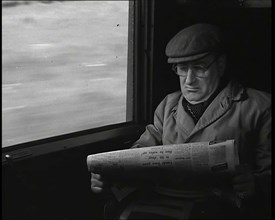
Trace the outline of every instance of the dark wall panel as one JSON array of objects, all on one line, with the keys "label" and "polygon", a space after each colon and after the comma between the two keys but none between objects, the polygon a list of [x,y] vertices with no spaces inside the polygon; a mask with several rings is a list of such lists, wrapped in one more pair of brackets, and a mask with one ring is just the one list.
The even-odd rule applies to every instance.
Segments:
[{"label": "dark wall panel", "polygon": [[[245,85],[269,92],[271,92],[271,8],[240,8],[239,5],[229,4],[222,3],[222,4],[215,3],[208,5],[203,3],[199,6],[195,4],[182,4],[185,1],[171,0],[169,1],[156,1],[155,21],[154,26],[155,30],[154,35],[155,44],[154,42],[154,94],[153,101],[154,109],[166,94],[175,91],[179,89],[179,84],[177,78],[171,69],[171,65],[167,63],[167,58],[165,55],[165,47],[169,40],[179,31],[183,28],[192,24],[200,22],[206,22],[218,25],[223,32],[227,43],[228,55],[228,73]],[[200,1],[193,1],[197,3]]]}]

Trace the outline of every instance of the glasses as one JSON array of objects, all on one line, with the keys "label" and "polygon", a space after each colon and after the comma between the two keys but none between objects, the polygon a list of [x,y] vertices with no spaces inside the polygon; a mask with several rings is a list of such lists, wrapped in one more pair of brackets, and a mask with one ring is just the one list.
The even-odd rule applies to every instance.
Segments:
[{"label": "glasses", "polygon": [[173,67],[173,69],[176,73],[178,75],[184,77],[186,77],[189,70],[190,69],[194,75],[195,77],[200,78],[205,78],[209,76],[206,73],[206,72],[215,62],[218,58],[220,56],[216,56],[215,59],[206,66],[201,64],[190,65],[186,64],[178,64]]}]

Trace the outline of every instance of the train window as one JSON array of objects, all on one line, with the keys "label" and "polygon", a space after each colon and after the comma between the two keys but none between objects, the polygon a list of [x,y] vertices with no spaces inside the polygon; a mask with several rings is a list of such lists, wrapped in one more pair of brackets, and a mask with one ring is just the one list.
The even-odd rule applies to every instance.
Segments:
[{"label": "train window", "polygon": [[2,148],[6,149],[10,147],[50,138],[89,130],[133,121],[133,65],[134,59],[133,46],[134,24],[133,1],[2,1]]}]

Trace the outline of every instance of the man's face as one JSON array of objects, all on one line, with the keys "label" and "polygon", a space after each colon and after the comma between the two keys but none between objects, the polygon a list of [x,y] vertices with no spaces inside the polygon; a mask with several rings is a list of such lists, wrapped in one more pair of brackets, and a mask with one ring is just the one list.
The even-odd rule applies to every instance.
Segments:
[{"label": "man's face", "polygon": [[179,76],[180,80],[180,85],[183,96],[190,102],[195,104],[196,103],[204,101],[212,94],[219,85],[220,79],[223,73],[224,69],[219,61],[220,57],[209,55],[203,59],[196,61],[189,62],[178,64],[176,66],[176,71]]}]

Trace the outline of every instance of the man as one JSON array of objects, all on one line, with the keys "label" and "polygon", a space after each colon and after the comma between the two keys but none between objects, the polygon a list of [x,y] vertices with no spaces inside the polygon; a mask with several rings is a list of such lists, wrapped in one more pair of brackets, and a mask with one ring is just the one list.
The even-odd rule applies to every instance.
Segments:
[{"label": "man", "polygon": [[[219,196],[209,200],[205,199],[200,204],[199,199],[193,199],[192,205],[186,218],[214,218],[263,217],[261,212],[257,217],[258,212],[247,211],[255,208],[257,200],[262,205],[268,199],[271,173],[271,95],[254,89],[246,88],[236,82],[228,80],[226,74],[226,57],[223,40],[220,32],[217,27],[209,24],[196,24],[182,30],[173,37],[167,45],[166,50],[168,61],[179,78],[181,91],[170,94],[164,98],[157,108],[154,115],[154,123],[147,126],[145,131],[132,147],[141,147],[206,141],[234,139],[237,145],[240,163],[236,173],[227,184],[232,190],[229,194],[223,190],[218,191]],[[91,183],[93,192],[97,193],[103,191],[106,185],[100,174],[92,174]],[[232,201],[227,203],[224,201]]]}]

